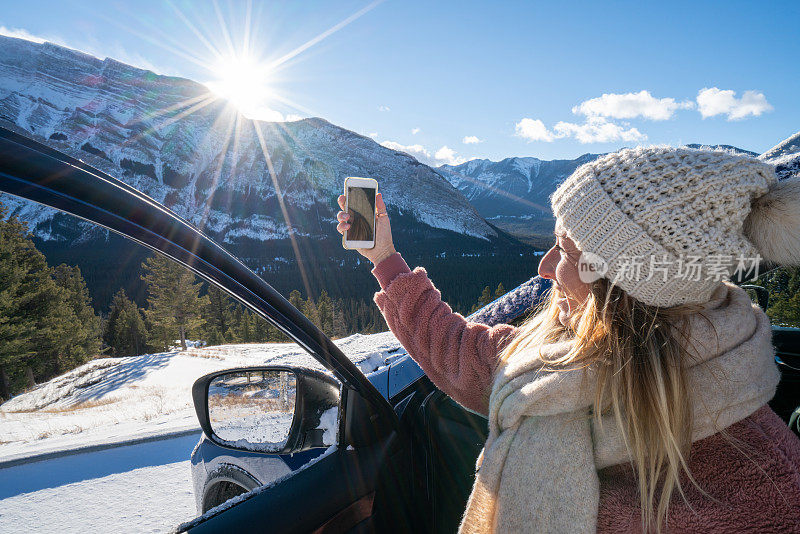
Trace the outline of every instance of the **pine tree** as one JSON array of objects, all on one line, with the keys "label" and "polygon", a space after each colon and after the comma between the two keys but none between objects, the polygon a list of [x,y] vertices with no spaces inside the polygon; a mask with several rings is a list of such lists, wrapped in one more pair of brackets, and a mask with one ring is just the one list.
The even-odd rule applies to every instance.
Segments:
[{"label": "pine tree", "polygon": [[233,304],[230,298],[226,293],[214,285],[210,285],[207,292],[207,300],[203,310],[204,329],[207,343],[210,345],[226,344],[225,334],[228,330],[232,322]]},{"label": "pine tree", "polygon": [[112,355],[116,356],[118,351],[119,344],[116,339],[116,332],[118,323],[127,299],[127,295],[123,289],[119,289],[113,297],[109,306],[109,310],[108,315],[104,318],[102,326],[102,337],[104,345],[103,352],[107,351]]},{"label": "pine tree", "polygon": [[260,342],[266,342],[271,340],[270,324],[260,316],[253,314],[253,320],[252,324],[253,334],[253,341]]},{"label": "pine tree", "polygon": [[241,305],[236,305],[234,313],[234,325],[236,336],[236,341],[245,343],[253,341],[252,334],[252,329],[251,325],[252,323],[251,313]]},{"label": "pine tree", "polygon": [[55,269],[49,268],[44,257],[34,246],[26,226],[13,216],[7,216],[7,210],[0,204],[0,396],[7,398],[24,386],[33,386],[37,379],[48,379],[56,374],[81,363],[99,351],[99,320],[89,306],[89,295],[79,269],[61,265]]},{"label": "pine tree", "polygon": [[488,284],[483,290],[478,302],[481,307],[487,305],[493,301],[492,293]]},{"label": "pine tree", "polygon": [[800,267],[793,268],[782,268],[771,274],[768,282],[763,284],[770,291],[770,304],[767,310],[768,315],[774,323],[784,326],[800,327]]},{"label": "pine tree", "polygon": [[328,336],[332,335],[333,325],[333,304],[326,290],[322,290],[317,303],[317,309],[320,327]]},{"label": "pine tree", "polygon": [[205,339],[208,346],[221,345],[226,343],[225,337],[217,328],[212,328],[211,330],[207,330],[205,334]]},{"label": "pine tree", "polygon": [[160,344],[165,348],[178,336],[182,350],[186,350],[186,335],[202,325],[201,311],[208,299],[199,297],[201,283],[196,281],[194,274],[184,267],[169,259],[158,254],[147,259],[142,265],[144,273],[141,278],[146,283],[148,294],[146,315],[153,325]]},{"label": "pine tree", "polygon": [[301,311],[313,324],[320,328],[321,328],[320,318],[319,311],[316,305],[310,297],[304,302],[302,306]]},{"label": "pine tree", "polygon": [[345,336],[349,332],[345,318],[345,307],[343,299],[339,299],[333,302],[331,332],[331,337],[338,338]]},{"label": "pine tree", "polygon": [[231,311],[229,326],[224,335],[226,343],[239,343],[243,341],[241,334],[241,324],[242,318],[241,314],[242,312],[240,306],[234,306]]},{"label": "pine tree", "polygon": [[785,267],[773,270],[759,277],[753,284],[764,286],[769,291],[769,306],[766,313],[775,324],[786,326],[800,327],[800,267],[789,268]]},{"label": "pine tree", "polygon": [[100,352],[101,344],[101,326],[100,319],[95,313],[91,306],[91,299],[85,282],[78,267],[72,267],[62,264],[53,269],[52,274],[60,293],[59,303],[56,307],[58,330],[54,344],[53,356],[55,365],[53,373],[60,373],[66,370],[71,369],[83,363]]},{"label": "pine tree", "polygon": [[34,355],[29,339],[36,326],[36,318],[32,311],[35,305],[40,281],[46,284],[46,278],[41,274],[46,268],[44,257],[38,252],[28,238],[27,227],[12,216],[6,218],[7,210],[0,204],[0,395],[7,400],[17,388],[21,372]]},{"label": "pine tree", "polygon": [[129,355],[139,355],[147,352],[148,347],[147,342],[148,338],[148,334],[143,316],[143,312],[133,301],[129,300],[120,319],[116,335],[117,339],[121,341],[121,351]]},{"label": "pine tree", "polygon": [[800,292],[793,295],[781,296],[776,297],[767,312],[774,323],[783,326],[800,327]]},{"label": "pine tree", "polygon": [[495,290],[494,297],[496,299],[502,297],[506,292],[506,291],[501,281],[498,285],[497,289]]},{"label": "pine tree", "polygon": [[124,289],[120,289],[113,298],[110,307],[109,315],[104,326],[104,341],[110,348],[113,356],[130,356],[142,354],[146,351],[148,335],[142,312],[134,302],[127,297]]},{"label": "pine tree", "polygon": [[301,293],[297,290],[293,290],[290,294],[288,300],[292,306],[302,311],[303,304],[304,302],[302,298]]}]

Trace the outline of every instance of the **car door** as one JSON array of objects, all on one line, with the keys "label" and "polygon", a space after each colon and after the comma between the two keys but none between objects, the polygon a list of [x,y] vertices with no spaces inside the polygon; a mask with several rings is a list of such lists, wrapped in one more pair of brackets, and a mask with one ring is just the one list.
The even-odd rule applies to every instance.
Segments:
[{"label": "car door", "polygon": [[223,290],[287,335],[329,370],[342,384],[339,443],[305,469],[240,501],[236,505],[184,525],[182,530],[196,532],[241,529],[276,532],[341,532],[379,529],[410,530],[412,526],[395,522],[400,518],[414,518],[408,509],[407,479],[408,441],[390,404],[333,342],[268,284],[220,246],[162,205],[118,180],[42,144],[0,127],[0,191],[49,206],[102,226],[166,256],[188,268],[201,278]]}]

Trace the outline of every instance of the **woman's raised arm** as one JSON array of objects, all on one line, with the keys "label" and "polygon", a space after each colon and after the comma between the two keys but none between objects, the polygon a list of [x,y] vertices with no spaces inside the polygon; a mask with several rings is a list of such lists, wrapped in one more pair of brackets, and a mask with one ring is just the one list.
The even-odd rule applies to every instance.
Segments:
[{"label": "woman's raised arm", "polygon": [[419,267],[411,271],[399,253],[395,253],[376,266],[372,271],[383,289],[375,295],[375,300],[391,330],[412,357],[439,388],[465,407],[485,415],[487,411],[493,376],[499,353],[516,330],[514,326],[502,324],[491,327],[479,323],[469,322],[461,315],[452,311],[449,305],[442,301],[440,293],[433,285],[424,269]]},{"label": "woman's raised arm", "polygon": [[[411,356],[437,386],[465,407],[483,414],[488,413],[488,399],[495,367],[500,350],[516,329],[509,325],[488,326],[468,321],[442,301],[440,293],[432,284],[423,268],[411,271],[405,261],[394,249],[389,220],[381,194],[376,197],[377,218],[375,248],[357,251],[373,263],[373,271],[382,289],[374,297],[389,327]],[[349,226],[347,213],[341,210],[337,216],[339,233],[343,233]],[[339,207],[344,210],[344,195],[338,198]]]}]

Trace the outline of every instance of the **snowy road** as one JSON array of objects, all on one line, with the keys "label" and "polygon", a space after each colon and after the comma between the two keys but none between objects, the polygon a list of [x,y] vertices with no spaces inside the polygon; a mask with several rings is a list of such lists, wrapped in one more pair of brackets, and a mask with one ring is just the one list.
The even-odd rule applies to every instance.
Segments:
[{"label": "snowy road", "polygon": [[0,533],[28,532],[164,532],[195,516],[195,505],[192,490],[189,456],[200,435],[191,435],[73,455],[0,469]]}]

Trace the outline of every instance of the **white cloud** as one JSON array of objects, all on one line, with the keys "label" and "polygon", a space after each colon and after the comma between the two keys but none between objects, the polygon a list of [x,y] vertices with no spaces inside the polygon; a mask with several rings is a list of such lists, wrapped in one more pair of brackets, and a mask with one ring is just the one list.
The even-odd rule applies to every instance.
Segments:
[{"label": "white cloud", "polygon": [[753,90],[745,91],[741,98],[736,98],[736,93],[732,90],[722,90],[714,86],[713,88],[704,88],[699,91],[696,99],[700,113],[705,118],[723,114],[727,115],[728,121],[742,119],[750,115],[759,116],[765,112],[773,110],[772,106],[768,103],[764,94]]},{"label": "white cloud", "polygon": [[551,132],[549,132],[543,122],[538,119],[524,118],[515,125],[516,135],[529,141],[540,141],[551,142],[555,138]]},{"label": "white cloud", "polygon": [[421,161],[425,161],[426,162],[430,160],[430,152],[421,145],[420,144],[410,145],[405,145],[392,141],[385,141],[380,144],[387,148],[398,151],[404,152],[412,156]]},{"label": "white cloud", "polygon": [[456,151],[444,145],[433,155],[438,164],[458,165],[467,161],[466,158],[457,155]]},{"label": "white cloud", "polygon": [[382,112],[386,112],[390,111],[390,108],[388,106],[380,105],[379,107],[378,105],[378,110]]},{"label": "white cloud", "polygon": [[378,133],[376,132],[370,132],[372,133],[368,133],[367,136],[372,138],[374,139],[378,137]]},{"label": "white cloud", "polygon": [[421,162],[431,166],[438,166],[444,164],[457,165],[465,162],[468,159],[458,155],[456,151],[445,145],[438,149],[434,154],[422,145],[418,144],[406,145],[393,141],[385,141],[380,144],[384,147],[399,151],[404,152],[414,157]]},{"label": "white cloud", "polygon": [[417,127],[412,129],[411,132],[412,135],[415,135],[421,131],[421,129]]},{"label": "white cloud", "polygon": [[292,113],[285,115],[285,121],[289,122],[298,121],[304,119],[305,117],[301,115],[297,114],[290,114]]},{"label": "white cloud", "polygon": [[466,136],[462,139],[462,143],[467,144],[477,144],[482,142],[483,141],[476,136]]},{"label": "white cloud", "polygon": [[611,93],[587,100],[572,108],[572,113],[592,117],[601,117],[619,119],[631,119],[640,117],[652,120],[666,120],[672,118],[676,110],[683,109],[690,109],[694,107],[694,103],[690,101],[677,102],[672,98],[654,98],[646,89],[636,93],[615,94]]},{"label": "white cloud", "polygon": [[636,128],[626,128],[622,126],[608,121],[601,117],[590,118],[583,124],[578,124],[561,121],[556,124],[553,129],[555,138],[572,137],[582,144],[593,143],[605,143],[617,141],[636,142],[645,140],[647,136],[643,134]]},{"label": "white cloud", "polygon": [[556,124],[552,131],[547,129],[542,120],[525,118],[516,124],[516,135],[530,141],[540,141],[551,142],[556,139],[572,137],[582,144],[593,143],[604,143],[622,140],[622,141],[633,142],[644,140],[648,137],[635,128],[630,128],[610,122],[602,117],[589,117],[585,123],[579,124],[561,121]]}]

